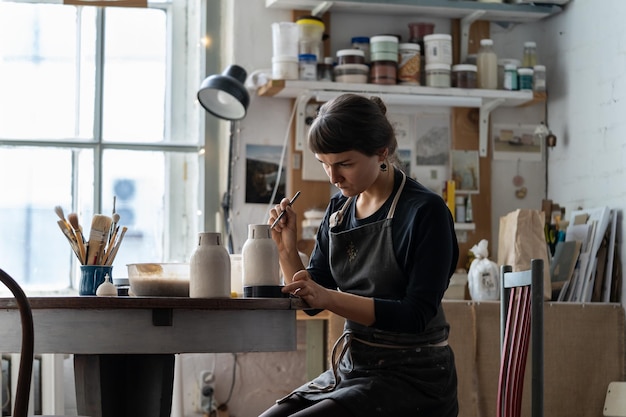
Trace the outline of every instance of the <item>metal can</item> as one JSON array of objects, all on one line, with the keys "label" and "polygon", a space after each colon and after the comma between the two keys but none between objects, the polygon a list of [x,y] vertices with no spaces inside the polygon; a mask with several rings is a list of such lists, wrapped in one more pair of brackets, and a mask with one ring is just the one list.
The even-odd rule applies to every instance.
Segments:
[{"label": "metal can", "polygon": [[415,43],[403,43],[398,46],[399,57],[398,64],[398,84],[420,85],[420,45]]}]

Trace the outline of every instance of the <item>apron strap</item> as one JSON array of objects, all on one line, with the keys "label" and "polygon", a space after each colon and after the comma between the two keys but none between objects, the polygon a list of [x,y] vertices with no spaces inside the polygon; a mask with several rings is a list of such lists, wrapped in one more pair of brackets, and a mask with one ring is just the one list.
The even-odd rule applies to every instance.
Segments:
[{"label": "apron strap", "polygon": [[[345,213],[354,197],[349,197],[339,211],[332,213],[330,217],[329,222],[330,228],[332,228],[342,224],[344,217]],[[391,207],[387,216],[388,219],[393,218],[398,201],[402,191],[406,182],[406,174],[401,170],[402,176],[402,181],[400,186],[393,199]]]},{"label": "apron strap", "polygon": [[397,204],[398,201],[402,191],[406,182],[406,174],[402,171],[403,178],[400,186],[394,197],[391,207],[388,214],[387,219],[389,219],[393,218]]}]

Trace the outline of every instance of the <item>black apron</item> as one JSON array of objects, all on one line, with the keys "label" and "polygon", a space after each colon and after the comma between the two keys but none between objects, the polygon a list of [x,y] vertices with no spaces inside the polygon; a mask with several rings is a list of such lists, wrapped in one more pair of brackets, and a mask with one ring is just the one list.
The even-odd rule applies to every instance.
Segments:
[{"label": "black apron", "polygon": [[[347,320],[343,334],[335,344],[331,357],[332,367],[312,381],[295,390],[287,398],[295,394],[315,402],[329,397],[340,403],[355,416],[362,417],[376,416],[411,417],[421,416],[454,417],[459,413],[456,392],[456,374],[453,354],[447,343],[447,329],[442,309],[429,326],[432,330],[416,335],[385,331],[362,325]],[[396,207],[407,177],[403,173],[403,180],[393,200],[386,219],[343,231],[332,231],[344,221],[345,213],[354,199],[349,198],[341,209],[332,215],[330,221],[330,261],[331,271],[341,291],[369,297],[397,299],[399,294],[403,294],[407,284],[405,275],[398,264],[394,254],[392,238],[392,222]]]}]

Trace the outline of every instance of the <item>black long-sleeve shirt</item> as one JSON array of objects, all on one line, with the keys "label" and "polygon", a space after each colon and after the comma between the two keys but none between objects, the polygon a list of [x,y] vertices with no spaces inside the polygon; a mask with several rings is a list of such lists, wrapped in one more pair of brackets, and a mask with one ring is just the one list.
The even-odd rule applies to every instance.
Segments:
[{"label": "black long-sleeve shirt", "polygon": [[[398,264],[404,272],[407,284],[403,294],[398,294],[396,299],[384,299],[374,296],[376,321],[373,326],[378,329],[406,333],[421,333],[436,315],[444,293],[457,264],[459,253],[453,219],[449,210],[442,198],[414,180],[407,177],[406,184],[398,201],[392,224],[392,237],[395,254]],[[341,208],[347,198],[338,193],[332,197],[317,235],[308,270],[314,280],[326,288],[337,289],[337,284],[331,273],[329,262],[329,216]],[[355,218],[354,203],[348,212],[338,230],[346,230],[386,218],[396,191],[401,183],[402,173],[396,170],[394,192],[378,211],[367,218],[359,219]]]}]

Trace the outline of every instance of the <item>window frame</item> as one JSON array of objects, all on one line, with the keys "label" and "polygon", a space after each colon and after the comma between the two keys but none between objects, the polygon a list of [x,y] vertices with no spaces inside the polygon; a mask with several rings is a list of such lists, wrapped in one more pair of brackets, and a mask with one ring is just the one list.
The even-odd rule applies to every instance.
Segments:
[{"label": "window frame", "polygon": [[[167,30],[166,63],[167,70],[164,123],[164,142],[142,143],[123,141],[104,141],[102,133],[102,113],[104,54],[103,34],[106,16],[105,7],[97,7],[96,81],[95,92],[93,138],[85,139],[77,136],[71,140],[45,139],[20,139],[0,137],[0,147],[29,147],[66,149],[76,154],[76,149],[89,149],[93,151],[94,167],[93,213],[102,212],[103,176],[103,153],[108,150],[179,152],[190,154],[199,154],[198,197],[198,230],[215,230],[218,223],[214,215],[206,215],[208,205],[210,214],[215,208],[216,184],[205,180],[207,160],[211,165],[209,169],[217,178],[219,171],[218,164],[212,165],[219,159],[219,152],[209,155],[204,152],[207,137],[216,138],[222,129],[219,123],[204,118],[204,113],[195,99],[195,94],[207,67],[212,67],[219,55],[219,46],[208,56],[200,38],[194,45],[192,31],[201,37],[207,33],[206,29],[208,9],[219,10],[221,2],[209,4],[205,1],[192,2],[175,0],[170,2],[150,3],[148,7],[160,9],[166,13]],[[165,231],[163,255],[166,260],[172,249],[172,245],[181,244],[170,240],[170,230],[181,225],[182,219],[170,215]],[[77,211],[78,200],[75,171],[72,180],[72,211]],[[176,137],[190,138],[190,134],[197,138],[197,142],[172,142],[167,140]],[[45,3],[47,2],[26,0],[25,3]],[[171,176],[171,172],[165,172],[166,178]],[[197,54],[194,59],[190,59],[190,54]],[[91,6],[69,6],[65,7],[95,7]],[[165,207],[169,205],[172,201],[165,201]],[[72,262],[78,264],[77,259],[72,258]],[[167,187],[172,187],[172,183],[168,181]],[[71,283],[77,282],[72,276]],[[173,45],[186,45],[181,48]],[[213,132],[206,136],[206,131]]]}]

